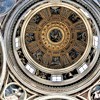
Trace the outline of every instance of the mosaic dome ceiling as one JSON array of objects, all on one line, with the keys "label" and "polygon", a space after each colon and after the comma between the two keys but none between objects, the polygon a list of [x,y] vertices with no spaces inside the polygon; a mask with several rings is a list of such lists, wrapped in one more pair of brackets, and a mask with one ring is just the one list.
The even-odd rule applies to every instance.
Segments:
[{"label": "mosaic dome ceiling", "polygon": [[1,80],[1,99],[14,100],[13,97],[17,100],[94,100],[100,98],[99,94],[100,90],[99,88],[100,80],[100,50],[100,14],[99,1],[65,0],[20,0],[14,1],[10,0],[9,2],[5,0],[0,0],[0,30],[1,34],[0,55],[0,69],[1,76],[0,74]]}]

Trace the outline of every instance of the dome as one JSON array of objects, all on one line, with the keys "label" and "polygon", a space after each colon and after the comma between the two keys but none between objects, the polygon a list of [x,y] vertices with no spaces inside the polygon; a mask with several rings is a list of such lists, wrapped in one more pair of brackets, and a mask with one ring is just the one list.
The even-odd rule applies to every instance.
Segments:
[{"label": "dome", "polygon": [[[32,100],[69,100],[91,100],[91,93],[99,89],[97,84],[100,84],[100,62],[100,21],[99,14],[100,16],[99,0],[92,1],[72,0],[16,0],[18,1],[11,0],[7,1],[5,0],[1,0],[0,7],[1,7],[0,14],[0,30],[2,35],[2,39],[4,47],[4,53],[1,58],[5,56],[6,59],[2,59],[1,62],[7,62],[6,68],[8,69],[4,69],[5,75],[3,75],[3,79],[2,83],[3,85],[1,90],[3,99],[11,99],[15,98],[17,100],[27,100],[25,99]],[[4,72],[1,70],[2,74]]]}]

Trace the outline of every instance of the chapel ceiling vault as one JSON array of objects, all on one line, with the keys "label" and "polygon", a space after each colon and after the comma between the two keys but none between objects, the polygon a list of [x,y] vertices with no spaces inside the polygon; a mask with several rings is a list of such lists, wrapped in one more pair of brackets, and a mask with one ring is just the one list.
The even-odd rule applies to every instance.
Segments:
[{"label": "chapel ceiling vault", "polygon": [[100,0],[9,0],[9,2],[6,0],[0,0],[0,98],[6,100],[99,100],[100,98],[100,16]]}]

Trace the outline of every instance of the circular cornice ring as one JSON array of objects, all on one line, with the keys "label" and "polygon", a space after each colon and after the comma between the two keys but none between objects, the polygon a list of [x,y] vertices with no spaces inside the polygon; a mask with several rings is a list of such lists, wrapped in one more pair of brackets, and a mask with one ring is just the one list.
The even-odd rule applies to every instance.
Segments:
[{"label": "circular cornice ring", "polygon": [[[24,14],[21,18],[21,19],[17,19],[16,16],[18,16],[19,12],[18,14],[19,10],[17,8],[14,13],[13,13],[11,17],[7,22],[5,29],[6,29],[4,35],[5,33],[5,41],[8,54],[7,53],[8,63],[10,69],[14,75],[23,85],[27,86],[27,88],[29,88],[34,91],[34,90],[40,93],[49,94],[47,93],[56,92],[62,92],[66,94],[66,93],[70,94],[75,93],[87,87],[93,82],[95,81],[93,80],[96,80],[99,75],[99,69],[100,71],[99,67],[97,69],[97,66],[99,66],[98,62],[99,61],[98,59],[99,53],[99,49],[98,49],[100,46],[99,47],[100,41],[97,48],[97,51],[95,55],[94,59],[90,65],[89,67],[90,69],[88,72],[88,68],[84,73],[80,74],[83,76],[86,75],[86,76],[85,80],[84,78],[76,83],[75,84],[73,83],[75,85],[60,87],[61,86],[57,87],[52,87],[52,88],[49,86],[38,83],[40,82],[36,82],[33,80],[29,79],[29,76],[28,78],[26,74],[25,76],[21,69],[19,69],[18,61],[15,60],[15,55],[13,54],[15,51],[13,53],[11,46],[11,39],[10,41],[11,36],[8,36],[12,34],[11,33],[13,34],[11,29],[12,29],[13,24],[15,24],[15,19],[19,20],[18,21],[22,19],[24,18],[25,12]],[[94,65],[96,69],[93,70],[95,70],[92,75],[91,73],[90,76],[86,74],[93,68]],[[91,18],[95,24],[97,32],[97,34],[99,33],[97,24],[96,23],[92,16],[90,14]],[[24,8],[27,4],[25,6],[25,1],[23,4],[19,6],[21,12],[22,8],[24,9]],[[26,3],[31,2],[33,1],[29,1]],[[69,2],[73,3],[72,1]],[[39,5],[39,3],[36,4]],[[40,3],[41,4],[44,2]],[[23,66],[22,63],[21,65]],[[80,7],[82,7],[81,5]],[[97,60],[97,64],[96,62]],[[14,42],[14,39],[13,40]]]}]

